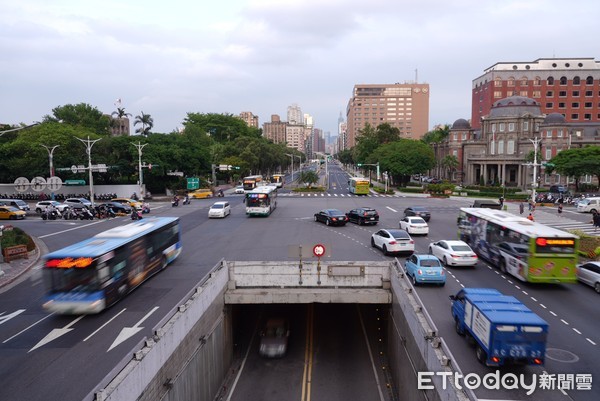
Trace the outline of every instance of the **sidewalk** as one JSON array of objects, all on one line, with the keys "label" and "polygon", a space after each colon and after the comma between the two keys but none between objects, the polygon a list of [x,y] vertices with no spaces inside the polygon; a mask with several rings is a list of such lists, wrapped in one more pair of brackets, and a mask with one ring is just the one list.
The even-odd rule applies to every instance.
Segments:
[{"label": "sidewalk", "polygon": [[47,252],[45,244],[36,238],[32,237],[36,245],[36,249],[28,253],[28,259],[22,258],[6,262],[3,258],[3,262],[0,265],[0,293],[1,293],[10,289],[11,285],[15,283],[27,273],[33,266],[37,264],[40,259],[41,255]]}]

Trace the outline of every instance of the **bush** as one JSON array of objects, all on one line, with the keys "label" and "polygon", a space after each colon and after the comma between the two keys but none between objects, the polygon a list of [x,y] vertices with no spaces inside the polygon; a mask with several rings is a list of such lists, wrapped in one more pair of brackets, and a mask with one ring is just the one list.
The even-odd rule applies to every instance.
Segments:
[{"label": "bush", "polygon": [[21,229],[14,226],[12,230],[4,230],[1,239],[2,249],[18,245],[26,245],[29,252],[35,249],[35,244],[32,238]]},{"label": "bush", "polygon": [[312,186],[314,187],[298,187],[293,189],[293,192],[324,192],[326,188],[322,187],[316,187]]},{"label": "bush", "polygon": [[386,192],[384,188],[376,186],[371,188],[376,192],[380,194],[394,194],[394,192],[392,189],[388,189],[387,192]]}]

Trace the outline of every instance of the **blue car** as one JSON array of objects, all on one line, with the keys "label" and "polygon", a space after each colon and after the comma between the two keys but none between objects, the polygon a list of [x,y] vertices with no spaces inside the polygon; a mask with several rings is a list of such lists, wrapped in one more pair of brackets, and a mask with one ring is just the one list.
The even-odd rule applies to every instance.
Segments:
[{"label": "blue car", "polygon": [[405,269],[406,273],[412,281],[415,286],[422,283],[432,283],[444,286],[446,282],[446,276],[441,262],[436,256],[427,254],[414,254],[408,258],[405,264]]}]

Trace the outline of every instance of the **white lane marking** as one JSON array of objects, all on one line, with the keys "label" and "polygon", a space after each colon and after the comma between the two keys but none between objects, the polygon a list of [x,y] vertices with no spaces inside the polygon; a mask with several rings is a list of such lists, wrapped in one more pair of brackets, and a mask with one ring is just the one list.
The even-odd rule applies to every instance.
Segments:
[{"label": "white lane marking", "polygon": [[569,325],[569,323],[563,319],[560,319],[562,323],[563,322],[565,325]]},{"label": "white lane marking", "polygon": [[385,207],[395,213],[399,212],[398,211],[388,206]]},{"label": "white lane marking", "polygon": [[588,338],[585,339],[593,345],[597,345],[595,342]]},{"label": "white lane marking", "polygon": [[113,320],[126,310],[126,308],[125,308],[122,310],[113,317],[110,319],[96,330],[83,340],[84,342],[86,341],[98,332],[107,325]]},{"label": "white lane marking", "polygon": [[576,328],[572,328],[576,333],[581,335],[582,333],[578,330]]},{"label": "white lane marking", "polygon": [[554,316],[556,317],[558,315],[552,311],[549,311],[549,313],[550,313]]},{"label": "white lane marking", "polygon": [[28,353],[48,343],[75,329],[70,328],[80,320],[86,316],[82,315],[71,322],[65,326],[61,328],[54,329],[34,346],[34,347],[29,350]]},{"label": "white lane marking", "polygon": [[121,331],[108,350],[109,351],[140,331],[144,329],[144,327],[138,327],[160,307],[156,306],[150,311],[132,327],[124,327]]},{"label": "white lane marking", "polygon": [[29,329],[33,327],[44,320],[53,315],[55,313],[52,313],[32,324],[14,335],[3,341],[4,344],[14,338],[23,333]]},{"label": "white lane marking", "polygon": [[101,223],[102,223],[108,220],[100,220],[90,223],[86,224],[68,229],[44,235],[37,237],[41,239],[60,234],[82,228]]},{"label": "white lane marking", "polygon": [[537,302],[537,299],[533,297],[529,297],[535,302]]},{"label": "white lane marking", "polygon": [[538,304],[545,309],[546,309],[546,306],[543,304]]}]

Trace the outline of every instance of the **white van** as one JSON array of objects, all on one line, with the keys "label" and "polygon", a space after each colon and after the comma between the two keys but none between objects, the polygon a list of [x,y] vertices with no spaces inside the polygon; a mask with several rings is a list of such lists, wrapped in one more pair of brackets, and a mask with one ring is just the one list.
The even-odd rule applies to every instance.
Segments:
[{"label": "white van", "polygon": [[29,205],[27,203],[20,199],[0,199],[0,204],[2,205],[15,207],[23,211],[29,211],[30,209]]},{"label": "white van", "polygon": [[586,198],[579,201],[577,205],[577,211],[580,212],[585,213],[600,212],[600,197],[589,197],[591,198]]}]

